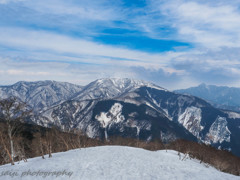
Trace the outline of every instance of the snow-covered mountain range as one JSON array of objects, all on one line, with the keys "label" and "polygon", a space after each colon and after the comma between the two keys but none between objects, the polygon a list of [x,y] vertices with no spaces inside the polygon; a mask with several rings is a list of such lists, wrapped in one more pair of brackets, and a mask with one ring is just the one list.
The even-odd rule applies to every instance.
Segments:
[{"label": "snow-covered mountain range", "polygon": [[[95,138],[107,138],[110,136],[120,136],[136,138],[148,141],[156,139],[160,139],[164,142],[168,142],[180,138],[210,144],[217,148],[226,149],[239,156],[240,156],[240,114],[235,112],[219,110],[204,100],[190,95],[185,95],[172,92],[151,83],[128,79],[101,79],[95,81],[84,87],[74,85],[66,83],[61,83],[49,81],[37,82],[30,83],[22,82],[14,84],[16,85],[0,87],[2,97],[21,94],[21,98],[29,103],[38,113],[27,120],[46,127],[54,125],[66,131],[75,129],[79,129],[90,137]],[[39,86],[39,84],[47,84]]]},{"label": "snow-covered mountain range", "polygon": [[178,152],[171,150],[166,151],[162,150],[153,152],[137,148],[118,146],[102,146],[96,147],[79,149],[58,153],[54,153],[52,158],[43,159],[40,157],[29,159],[27,163],[23,162],[14,166],[9,164],[1,166],[0,169],[1,179],[5,179],[20,180],[18,179],[31,180],[33,179],[40,180],[44,179],[49,180],[55,179],[62,180],[68,179],[75,180],[83,179],[90,180],[111,180],[119,179],[128,180],[126,179],[137,180],[141,179],[148,180],[163,180],[173,179],[184,180],[235,180],[239,179],[239,176],[235,176],[230,174],[224,173],[214,168],[195,159],[190,159],[187,155],[185,159],[183,154],[178,155]]},{"label": "snow-covered mountain range", "polygon": [[82,86],[76,85],[70,83],[62,82],[51,81],[47,80],[48,81],[27,82],[21,81],[9,86],[0,86],[0,97],[2,98],[6,98],[10,96],[14,96],[18,98],[22,101],[27,103],[33,108],[37,111],[41,111],[57,103],[59,103],[69,99],[74,94],[82,89]]}]

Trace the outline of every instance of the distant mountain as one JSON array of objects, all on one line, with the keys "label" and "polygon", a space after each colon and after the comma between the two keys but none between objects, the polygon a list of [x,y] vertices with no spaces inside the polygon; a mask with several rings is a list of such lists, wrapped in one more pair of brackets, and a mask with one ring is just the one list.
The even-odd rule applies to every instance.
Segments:
[{"label": "distant mountain", "polygon": [[[160,139],[164,142],[170,142],[177,139],[184,139],[209,144],[217,148],[229,150],[236,155],[240,156],[240,113],[228,111],[224,111],[214,107],[210,104],[202,99],[189,95],[185,95],[172,92],[153,84],[142,81],[127,79],[101,79],[93,82],[84,87],[67,84],[67,88],[60,83],[54,82],[59,86],[61,86],[59,95],[56,94],[58,88],[52,88],[52,85],[40,86],[41,93],[37,93],[39,101],[35,101],[33,96],[28,96],[27,102],[32,103],[34,107],[40,108],[39,113],[29,118],[28,121],[47,127],[56,126],[63,130],[67,131],[75,129],[78,129],[92,138],[104,138],[108,139],[109,136],[119,136],[135,138],[148,141]],[[25,94],[20,90],[26,88],[24,83],[13,92]],[[36,103],[31,102],[40,102],[45,105],[43,109]],[[48,97],[44,96],[47,92],[51,92]],[[9,92],[13,91],[10,87]],[[54,100],[49,101],[52,97]]]},{"label": "distant mountain", "polygon": [[229,87],[223,86],[218,86],[212,85],[200,84],[200,85],[196,87],[192,87],[187,89],[183,89],[177,90],[174,92],[192,95],[199,97],[208,101],[213,105],[218,108],[227,109],[231,110],[238,111],[240,112],[240,88]]},{"label": "distant mountain", "polygon": [[81,90],[82,88],[81,86],[72,84],[70,83],[62,82],[50,81],[49,80],[45,81],[27,82],[21,81],[9,86],[0,86],[0,97],[2,98],[6,98],[10,96],[14,96],[27,103],[34,108],[35,111],[40,111],[46,109],[51,106],[62,101],[68,100],[71,97],[77,92]]}]

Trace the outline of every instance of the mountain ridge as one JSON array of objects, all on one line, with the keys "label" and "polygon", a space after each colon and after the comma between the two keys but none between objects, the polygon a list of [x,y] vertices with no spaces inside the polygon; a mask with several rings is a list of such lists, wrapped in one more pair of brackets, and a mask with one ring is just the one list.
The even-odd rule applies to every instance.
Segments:
[{"label": "mountain ridge", "polygon": [[[237,114],[220,110],[202,99],[191,95],[186,95],[172,92],[151,83],[136,80],[126,79],[111,79],[100,79],[93,82],[84,87],[68,86],[73,88],[67,96],[63,96],[65,86],[61,86],[57,83],[56,87],[60,88],[60,96],[53,102],[51,99],[51,92],[54,98],[58,89],[54,87],[54,83],[48,82],[53,86],[41,86],[41,91],[36,94],[44,95],[45,92],[50,93],[49,98],[41,98],[37,99],[47,104],[36,114],[30,117],[27,121],[46,127],[56,126],[65,131],[69,131],[78,129],[92,138],[99,138],[107,140],[109,136],[120,136],[134,138],[149,141],[160,139],[167,143],[177,139],[187,139],[193,141],[212,145],[217,148],[229,150],[240,157],[240,143],[238,139],[240,136],[240,119]],[[21,86],[18,90],[26,88],[25,86]],[[46,102],[50,99],[52,101]]]},{"label": "mountain ridge", "polygon": [[74,93],[78,91],[83,87],[80,86],[65,82],[60,82],[47,80],[45,81],[38,81],[32,82],[20,81],[12,85],[4,86],[0,86],[0,96],[1,98],[5,98],[10,96],[14,96],[27,103],[32,106],[33,109],[37,111],[47,108],[51,106],[60,101],[65,100],[66,100],[73,95],[71,94]]},{"label": "mountain ridge", "polygon": [[199,85],[199,86],[187,88],[188,89],[183,89],[175,90],[174,92],[187,94],[199,97],[207,101],[208,101],[214,106],[218,108],[227,109],[240,112],[240,88],[234,87],[221,86],[211,85],[207,85],[203,83]]}]

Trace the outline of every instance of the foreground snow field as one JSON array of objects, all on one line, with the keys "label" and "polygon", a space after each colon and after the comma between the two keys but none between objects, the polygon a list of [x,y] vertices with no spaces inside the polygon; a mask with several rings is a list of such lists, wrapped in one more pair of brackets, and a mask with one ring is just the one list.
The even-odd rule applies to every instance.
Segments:
[{"label": "foreground snow field", "polygon": [[119,146],[102,146],[100,147],[96,147],[72,150],[67,152],[55,153],[52,158],[41,159],[40,157],[29,159],[27,163],[21,162],[16,164],[15,166],[7,165],[0,166],[0,180],[16,179],[14,180],[23,179],[31,180],[40,179],[61,179],[65,180],[69,179],[80,180],[98,180],[102,179],[104,180],[127,179],[131,180],[150,179],[159,179],[163,180],[167,179],[194,180],[229,180],[240,179],[240,177],[221,172],[212,167],[207,167],[203,164],[200,164],[198,160],[188,159],[181,161],[176,151],[168,150],[167,152],[164,150],[152,152],[138,148]]}]

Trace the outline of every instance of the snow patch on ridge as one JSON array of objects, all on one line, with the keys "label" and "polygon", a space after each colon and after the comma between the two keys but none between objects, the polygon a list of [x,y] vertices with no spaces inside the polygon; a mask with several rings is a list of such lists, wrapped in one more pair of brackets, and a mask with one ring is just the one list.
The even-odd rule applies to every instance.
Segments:
[{"label": "snow patch on ridge", "polygon": [[97,131],[98,133],[97,129],[95,129],[93,125],[89,124],[91,125],[87,126],[86,133],[88,137],[92,138],[96,137]]},{"label": "snow patch on ridge", "polygon": [[240,119],[240,113],[234,112],[224,112],[227,113],[229,118],[234,119]]},{"label": "snow patch on ridge", "polygon": [[95,118],[96,119],[100,122],[103,128],[106,128],[109,124],[114,123],[119,123],[125,120],[125,117],[121,114],[122,112],[122,108],[123,106],[119,103],[115,103],[107,113],[105,112],[101,112],[100,115],[96,115]]},{"label": "snow patch on ridge", "polygon": [[223,141],[230,142],[230,136],[231,132],[229,130],[227,126],[227,122],[225,117],[222,117],[218,116],[214,123],[211,126],[209,130],[209,132],[206,136],[206,143],[222,143]]},{"label": "snow patch on ridge", "polygon": [[205,128],[200,124],[201,122],[201,117],[202,119],[201,113],[202,113],[201,109],[193,106],[192,106],[185,109],[184,113],[181,114],[178,119],[178,122],[181,124],[190,132],[195,136],[199,138],[199,133]]},{"label": "snow patch on ridge", "polygon": [[[148,90],[147,93],[149,97],[155,105],[161,109],[162,109],[165,114],[165,115],[168,119],[172,121],[173,118],[169,115],[168,110],[169,109],[166,109],[162,108],[160,104],[162,103],[157,103],[157,101],[153,98],[149,92]],[[157,109],[153,107],[148,103],[148,105],[146,102],[147,105],[152,107],[153,108],[158,111]]]}]

